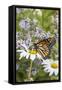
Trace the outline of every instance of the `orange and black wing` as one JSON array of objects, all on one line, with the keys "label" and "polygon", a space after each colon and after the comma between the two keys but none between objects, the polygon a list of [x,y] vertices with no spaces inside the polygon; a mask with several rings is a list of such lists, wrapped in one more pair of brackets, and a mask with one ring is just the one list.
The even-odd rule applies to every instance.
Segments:
[{"label": "orange and black wing", "polygon": [[39,47],[37,50],[40,55],[45,59],[49,56],[50,52],[49,48],[45,45],[43,47]]},{"label": "orange and black wing", "polygon": [[54,45],[55,41],[55,39],[53,38],[49,38],[47,39],[41,40],[34,44],[36,49],[41,56],[45,59],[49,56],[51,47]]}]

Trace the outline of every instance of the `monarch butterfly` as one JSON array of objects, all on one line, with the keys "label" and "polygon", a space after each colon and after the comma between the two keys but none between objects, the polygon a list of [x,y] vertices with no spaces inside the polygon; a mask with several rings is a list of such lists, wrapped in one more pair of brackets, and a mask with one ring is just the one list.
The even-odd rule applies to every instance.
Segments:
[{"label": "monarch butterfly", "polygon": [[54,45],[56,42],[56,38],[54,37],[50,37],[47,39],[40,40],[36,43],[34,43],[34,46],[38,53],[45,59],[49,56],[51,49]]}]

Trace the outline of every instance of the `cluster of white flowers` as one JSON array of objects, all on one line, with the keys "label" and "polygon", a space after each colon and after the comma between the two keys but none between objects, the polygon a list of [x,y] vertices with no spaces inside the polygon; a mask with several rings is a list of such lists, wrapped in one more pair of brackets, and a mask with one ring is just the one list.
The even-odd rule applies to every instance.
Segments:
[{"label": "cluster of white flowers", "polygon": [[20,28],[21,28],[25,30],[31,30],[29,29],[36,25],[37,21],[36,19],[31,20],[30,18],[27,18],[20,20],[19,24]]},{"label": "cluster of white flowers", "polygon": [[47,32],[47,33],[42,29],[38,27],[36,27],[35,36],[36,37],[43,39],[46,39],[50,37],[50,32]]}]

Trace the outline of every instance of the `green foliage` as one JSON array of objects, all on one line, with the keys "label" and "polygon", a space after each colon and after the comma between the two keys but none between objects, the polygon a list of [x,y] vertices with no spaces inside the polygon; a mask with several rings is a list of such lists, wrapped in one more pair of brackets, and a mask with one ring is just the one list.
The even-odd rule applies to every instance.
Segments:
[{"label": "green foliage", "polygon": [[35,81],[39,81],[50,80],[50,78],[48,74],[43,71],[45,70],[40,69],[38,73],[35,75],[34,79]]},{"label": "green foliage", "polygon": [[[55,26],[54,22],[55,24],[54,20],[53,22],[51,17],[53,16],[54,17],[56,13],[56,10],[52,10],[42,9],[43,10],[39,9],[41,13],[41,15],[37,14],[37,11],[34,9],[30,10],[32,9],[27,9],[25,10],[24,10],[21,12],[17,14],[16,12],[16,32],[20,32],[21,34],[20,38],[23,39],[25,39],[23,38],[27,35],[28,31],[21,28],[20,29],[19,22],[23,19],[29,18],[31,21],[34,19],[38,20],[36,21],[38,22],[29,29],[32,31],[36,30],[35,29],[35,26],[39,26],[41,28],[46,32],[48,32],[48,30],[51,34],[52,37],[54,34]],[[28,82],[29,79],[28,78],[30,63],[30,59],[27,59],[24,57],[20,59],[19,60],[20,54],[16,54],[16,58],[17,58],[16,64],[19,64],[19,67],[17,71],[16,69],[16,82],[24,82],[26,79]],[[36,64],[37,59],[33,61],[32,64],[31,72],[32,72],[32,69],[35,68],[37,69],[35,70],[37,70],[35,75],[33,75],[31,74],[31,79],[32,77],[34,81],[38,81],[49,80],[57,80],[57,77],[53,76],[50,77],[49,75],[50,74],[45,72],[43,67],[41,66],[43,65],[40,65]],[[54,47],[51,51],[50,58],[54,60],[56,60],[55,54],[56,56],[57,53],[56,48],[58,48],[58,44],[57,42],[54,46]],[[32,37],[32,41],[35,41],[36,38],[33,36]]]}]

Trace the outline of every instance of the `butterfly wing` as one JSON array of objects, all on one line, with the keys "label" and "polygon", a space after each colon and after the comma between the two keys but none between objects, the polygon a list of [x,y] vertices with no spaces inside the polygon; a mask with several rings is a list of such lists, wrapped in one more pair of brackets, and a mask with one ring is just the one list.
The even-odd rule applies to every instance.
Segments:
[{"label": "butterfly wing", "polygon": [[45,59],[49,56],[50,52],[50,51],[52,47],[55,43],[55,39],[53,38],[47,38],[49,39],[40,40],[39,42],[35,43],[35,47],[40,55]]},{"label": "butterfly wing", "polygon": [[42,46],[44,47],[39,47],[37,50],[40,55],[43,55],[41,56],[45,59],[49,56],[50,52],[49,48],[45,45]]},{"label": "butterfly wing", "polygon": [[48,42],[46,45],[46,40],[44,41],[39,42],[36,46],[37,46],[37,50],[40,55],[45,59],[49,56],[50,51],[48,47]]}]

